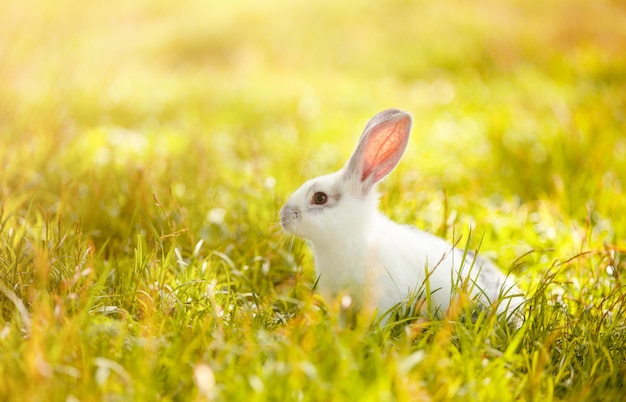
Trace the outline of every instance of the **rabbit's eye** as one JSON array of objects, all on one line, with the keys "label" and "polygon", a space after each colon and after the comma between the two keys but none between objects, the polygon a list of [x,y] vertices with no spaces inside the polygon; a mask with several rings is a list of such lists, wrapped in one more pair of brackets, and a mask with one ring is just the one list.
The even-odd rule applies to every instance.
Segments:
[{"label": "rabbit's eye", "polygon": [[324,192],[317,192],[313,195],[312,202],[317,205],[323,205],[327,203],[328,197]]}]

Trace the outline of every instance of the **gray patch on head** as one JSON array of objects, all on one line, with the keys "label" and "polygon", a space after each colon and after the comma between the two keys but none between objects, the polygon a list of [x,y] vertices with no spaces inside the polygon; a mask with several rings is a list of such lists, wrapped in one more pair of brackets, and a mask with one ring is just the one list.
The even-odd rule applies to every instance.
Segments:
[{"label": "gray patch on head", "polygon": [[330,196],[333,199],[338,203],[341,199],[343,196],[343,194],[341,190],[341,186],[339,184],[335,184],[335,186],[333,186],[333,189]]},{"label": "gray patch on head", "polygon": [[320,215],[322,214],[324,210],[324,206],[312,206],[308,208],[307,209],[307,213],[309,213],[311,215]]}]

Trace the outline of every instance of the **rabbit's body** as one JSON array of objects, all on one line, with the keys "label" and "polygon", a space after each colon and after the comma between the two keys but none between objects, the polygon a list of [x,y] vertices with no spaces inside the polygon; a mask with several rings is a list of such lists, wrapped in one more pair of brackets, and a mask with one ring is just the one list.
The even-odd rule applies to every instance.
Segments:
[{"label": "rabbit's body", "polygon": [[378,196],[375,187],[397,164],[407,144],[412,118],[406,113],[392,109],[378,114],[368,123],[358,146],[348,164],[340,171],[308,181],[293,194],[281,210],[281,223],[286,230],[309,240],[314,256],[319,290],[325,298],[331,298],[342,292],[347,292],[360,305],[378,309],[381,313],[398,304],[406,301],[417,292],[430,292],[431,307],[445,312],[448,307],[456,289],[462,289],[488,306],[506,295],[508,301],[499,304],[498,312],[520,305],[524,300],[519,289],[490,262],[455,248],[444,240],[410,226],[397,224],[378,212]]},{"label": "rabbit's body", "polygon": [[316,266],[316,271],[319,276],[318,286],[324,297],[332,297],[343,291],[347,291],[361,305],[372,303],[382,312],[407,299],[425,282],[427,266],[434,268],[442,264],[441,269],[433,269],[430,281],[441,288],[431,294],[434,305],[447,306],[450,300],[452,278],[450,268],[444,265],[451,263],[454,258],[446,257],[453,249],[447,243],[436,237],[408,226],[399,225],[379,214],[372,221],[364,223],[377,231],[345,241],[318,246],[315,242],[311,243]]}]

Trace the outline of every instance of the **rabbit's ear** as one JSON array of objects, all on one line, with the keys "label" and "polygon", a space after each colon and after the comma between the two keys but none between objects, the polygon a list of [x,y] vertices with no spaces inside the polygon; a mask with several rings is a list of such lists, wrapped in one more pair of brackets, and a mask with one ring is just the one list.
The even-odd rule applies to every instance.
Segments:
[{"label": "rabbit's ear", "polygon": [[345,168],[345,175],[348,179],[360,184],[361,192],[366,195],[371,188],[389,174],[395,167],[401,158],[408,143],[412,122],[411,114],[395,109],[390,109],[379,113],[370,120],[366,126],[358,145]]}]

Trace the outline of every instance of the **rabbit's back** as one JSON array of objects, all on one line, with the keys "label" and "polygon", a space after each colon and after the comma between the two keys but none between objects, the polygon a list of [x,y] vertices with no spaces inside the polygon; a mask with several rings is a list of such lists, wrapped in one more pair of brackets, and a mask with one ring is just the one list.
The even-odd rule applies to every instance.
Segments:
[{"label": "rabbit's back", "polygon": [[[398,224],[380,214],[368,246],[369,258],[365,266],[368,290],[380,311],[384,311],[416,294],[425,297],[427,291],[430,295],[431,307],[444,311],[448,308],[455,291],[462,289],[485,305],[490,305],[504,295],[515,295],[520,293],[512,281],[505,276],[490,260],[476,255],[472,251],[464,252],[439,237],[411,226]],[[522,297],[512,298],[511,306],[517,306],[523,301]]]}]

